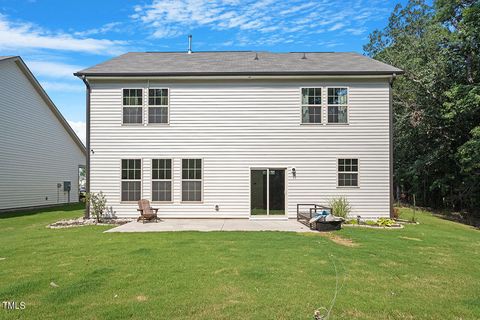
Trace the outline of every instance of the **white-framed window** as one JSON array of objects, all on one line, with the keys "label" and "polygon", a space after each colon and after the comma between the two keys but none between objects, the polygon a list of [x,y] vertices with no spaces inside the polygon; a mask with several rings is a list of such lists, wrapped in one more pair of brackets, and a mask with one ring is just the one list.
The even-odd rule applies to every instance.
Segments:
[{"label": "white-framed window", "polygon": [[182,201],[189,202],[198,202],[202,201],[202,159],[182,159]]},{"label": "white-framed window", "polygon": [[348,123],[348,87],[333,87],[331,88],[327,88],[327,113],[328,123]]},{"label": "white-framed window", "polygon": [[123,89],[122,94],[123,124],[139,124],[143,123],[143,89]]},{"label": "white-framed window", "polygon": [[358,187],[358,171],[359,173],[358,159],[338,159],[338,187]]},{"label": "white-framed window", "polygon": [[168,202],[172,201],[172,159],[152,159],[152,201],[164,202]]},{"label": "white-framed window", "polygon": [[148,91],[148,117],[149,123],[161,123],[165,124],[168,123],[169,111],[169,90],[164,88],[149,88]]},{"label": "white-framed window", "polygon": [[315,123],[319,124],[323,121],[321,119],[322,117],[322,88],[301,88],[302,123]]},{"label": "white-framed window", "polygon": [[121,159],[121,201],[137,201],[141,199],[141,159]]}]

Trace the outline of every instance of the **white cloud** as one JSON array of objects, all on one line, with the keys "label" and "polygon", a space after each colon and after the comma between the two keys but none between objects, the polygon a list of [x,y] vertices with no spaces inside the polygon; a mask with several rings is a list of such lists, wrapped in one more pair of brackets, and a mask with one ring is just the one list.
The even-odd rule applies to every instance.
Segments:
[{"label": "white cloud", "polygon": [[50,78],[62,78],[73,79],[73,73],[80,70],[84,69],[84,67],[76,65],[72,65],[58,62],[44,61],[28,61],[27,59],[27,64],[33,73],[37,76],[45,77]]},{"label": "white cloud", "polygon": [[352,35],[356,35],[356,36],[364,34],[367,30],[367,28],[363,27],[359,28],[349,28],[345,29],[345,33],[346,32]]},{"label": "white cloud", "polygon": [[54,33],[40,28],[30,23],[22,22],[15,22],[9,21],[5,15],[0,14],[0,50],[37,49],[46,49],[67,51],[82,52],[100,54],[118,54],[124,51],[123,47],[126,43],[123,41],[110,40],[106,39],[80,38],[63,32]]},{"label": "white cloud", "polygon": [[82,121],[73,121],[67,120],[69,124],[72,128],[83,143],[85,146],[86,142],[86,123]]},{"label": "white cloud", "polygon": [[272,0],[171,0],[151,0],[150,4],[136,6],[131,17],[151,31],[152,38],[164,38],[175,37],[186,34],[197,28],[205,28],[217,31],[229,30],[236,31],[236,44],[245,45],[271,45],[280,43],[282,39],[290,42],[289,36],[295,36],[294,43],[320,32],[344,32],[347,28],[349,33],[354,34],[351,30],[363,30],[364,25],[369,21],[383,17],[379,13],[384,11],[386,4],[381,0],[348,0],[340,2],[323,0],[312,1],[294,0],[284,2]]},{"label": "white cloud", "polygon": [[335,31],[341,29],[345,26],[345,23],[336,23],[336,24],[329,28],[328,31]]},{"label": "white cloud", "polygon": [[113,22],[105,24],[104,25],[98,28],[94,28],[83,31],[80,31],[74,32],[74,35],[82,37],[93,35],[102,34],[113,31],[117,32],[121,29],[118,27],[122,24],[119,22]]},{"label": "white cloud", "polygon": [[280,12],[281,15],[285,15],[293,13],[300,11],[304,11],[305,9],[313,7],[317,3],[313,2],[308,2],[297,6],[293,5],[291,7]]}]

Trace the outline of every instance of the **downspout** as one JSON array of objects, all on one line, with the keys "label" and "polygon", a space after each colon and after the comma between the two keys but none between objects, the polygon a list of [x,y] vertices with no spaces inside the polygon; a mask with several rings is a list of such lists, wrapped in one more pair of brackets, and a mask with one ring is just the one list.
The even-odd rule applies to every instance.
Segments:
[{"label": "downspout", "polygon": [[389,81],[389,184],[390,212],[390,218],[393,219],[394,217],[394,200],[393,179],[393,93],[392,95],[393,84],[396,77],[396,73],[393,73]]},{"label": "downspout", "polygon": [[[84,83],[86,87],[86,152],[86,189],[87,195],[90,191],[90,155],[91,151],[90,144],[90,99],[91,87],[89,82],[85,75],[82,75],[80,78]],[[90,206],[86,205],[84,218],[89,220],[90,216]]]}]

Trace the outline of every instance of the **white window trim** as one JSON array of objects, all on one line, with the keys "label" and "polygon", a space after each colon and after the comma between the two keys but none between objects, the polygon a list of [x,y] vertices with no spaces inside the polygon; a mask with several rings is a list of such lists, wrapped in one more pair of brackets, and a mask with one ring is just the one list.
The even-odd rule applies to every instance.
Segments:
[{"label": "white window trim", "polygon": [[[349,125],[350,119],[350,87],[348,86],[339,85],[337,86],[329,86],[325,87],[326,100],[325,103],[326,106],[325,111],[325,117],[326,115],[325,124],[328,125],[338,125],[342,126]],[[347,122],[329,122],[328,119],[328,107],[331,106],[345,106],[347,109]],[[328,95],[328,89],[333,89],[335,88],[346,88],[347,90],[347,104],[329,104],[328,101],[329,96]]]},{"label": "white window trim", "polygon": [[[121,108],[122,106],[121,113],[121,125],[124,126],[143,126],[145,121],[144,119],[145,103],[145,88],[131,87],[122,87],[121,90]],[[124,123],[123,118],[124,107],[141,107],[142,109],[142,122],[138,123]],[[141,89],[142,91],[142,105],[124,105],[123,102],[124,99],[123,92],[126,89]]]},{"label": "white window trim", "polygon": [[[162,87],[152,86],[154,87],[150,87],[146,88],[146,103],[145,103],[147,108],[146,117],[146,121],[147,125],[152,126],[166,126],[170,125],[170,88],[168,87]],[[149,107],[167,107],[167,122],[165,123],[150,123],[149,120]],[[152,89],[166,89],[167,91],[167,105],[150,105],[149,102],[149,90]]]},{"label": "white window trim", "polygon": [[[185,158],[181,158],[180,165],[180,178],[181,182],[180,189],[180,203],[197,204],[202,204],[204,200],[204,158],[200,157],[187,157]],[[201,161],[201,181],[200,179],[201,185],[201,197],[200,201],[191,201],[183,200],[183,182],[186,181],[200,181],[197,179],[183,179],[183,160],[191,160],[193,159],[195,160],[200,159]]]},{"label": "white window trim", "polygon": [[[161,158],[152,158],[151,161],[151,187],[152,203],[164,204],[173,203],[174,201],[174,159],[172,158],[165,157]],[[165,201],[153,200],[153,182],[155,181],[170,181],[171,183],[171,198],[169,201]],[[154,179],[153,176],[153,160],[170,160],[171,162],[171,178],[169,179]]]},{"label": "white window trim", "polygon": [[[121,158],[120,161],[120,189],[119,187],[120,193],[120,203],[125,204],[139,203],[137,202],[139,201],[126,201],[122,200],[122,182],[125,181],[139,181],[140,183],[140,199],[143,199],[143,159],[141,158],[137,158],[134,157],[130,158]],[[140,179],[122,179],[122,160],[140,160]]]},{"label": "white window trim", "polygon": [[[336,170],[336,183],[337,187],[335,188],[344,189],[359,189],[361,185],[360,177],[361,165],[361,161],[359,157],[357,156],[342,156],[336,158],[336,164],[335,162]],[[339,165],[338,163],[339,159],[356,159],[357,161],[357,166],[358,168],[356,174],[357,172],[357,186],[340,186],[339,183],[339,179],[338,179],[340,171],[339,170]],[[344,173],[349,173],[347,172],[341,172]],[[354,173],[356,172],[351,172]]]},{"label": "white window trim", "polygon": [[[303,125],[309,126],[311,125],[316,126],[323,125],[325,124],[323,120],[324,110],[324,92],[325,90],[323,86],[319,86],[311,85],[313,86],[309,86],[301,87],[299,89],[299,93],[300,115],[300,124]],[[302,90],[304,89],[308,89],[311,88],[320,88],[321,90],[321,104],[309,105],[311,104],[303,104],[302,97]],[[304,105],[306,107],[320,107],[321,112],[320,117],[320,122],[315,123],[309,122],[303,122],[303,109]]]}]

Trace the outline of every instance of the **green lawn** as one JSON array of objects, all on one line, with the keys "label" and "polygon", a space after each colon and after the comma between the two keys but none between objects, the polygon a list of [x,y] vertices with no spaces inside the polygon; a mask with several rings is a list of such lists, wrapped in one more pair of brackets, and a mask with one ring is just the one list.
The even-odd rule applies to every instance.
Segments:
[{"label": "green lawn", "polygon": [[[108,227],[89,227],[55,230],[44,228],[49,223],[63,218],[79,216],[83,212],[79,206],[72,206],[61,209],[52,209],[39,213],[0,215],[0,301],[24,301],[27,309],[14,311],[0,310],[0,318],[11,319],[228,319],[311,319],[315,308],[328,305],[334,293],[335,283],[334,262],[346,280],[332,311],[331,319],[478,319],[480,315],[480,232],[470,227],[433,217],[427,213],[416,214],[421,225],[411,225],[402,230],[377,230],[358,228],[346,228],[334,234],[353,241],[357,246],[346,246],[333,242],[327,237],[316,234],[301,234],[277,232],[244,232],[116,234],[101,233]],[[405,219],[411,213],[404,209],[401,214]],[[51,281],[59,286],[52,288]]]}]

